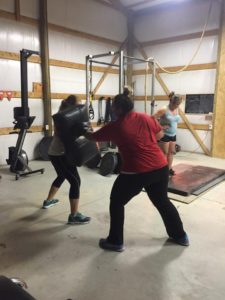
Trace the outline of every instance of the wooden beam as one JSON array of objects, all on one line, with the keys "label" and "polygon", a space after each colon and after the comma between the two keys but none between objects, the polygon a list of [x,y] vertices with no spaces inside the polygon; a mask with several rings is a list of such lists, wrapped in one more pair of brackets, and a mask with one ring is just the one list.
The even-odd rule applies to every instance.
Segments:
[{"label": "wooden beam", "polygon": [[[193,33],[183,35],[175,36],[159,39],[155,40],[142,42],[140,43],[141,47],[145,47],[157,45],[162,44],[175,42],[188,40],[193,39],[197,39],[201,37],[202,33],[203,32],[197,32]],[[216,36],[219,34],[219,30],[217,29],[213,29],[211,30],[205,31],[204,37],[211,36]]]},{"label": "wooden beam", "polygon": [[[49,64],[52,66],[56,66],[66,68],[76,69],[81,70],[85,70],[85,64],[75,63],[76,62],[65,61],[53,59],[49,59]],[[20,61],[20,55],[16,53],[3,51],[0,51],[0,59],[7,59],[11,60]],[[103,74],[107,69],[109,73],[114,74],[118,74],[118,70],[113,68],[109,70],[105,67],[93,66],[93,71],[98,72],[102,72]],[[31,56],[28,60],[29,62],[34,63],[41,63],[40,57],[36,56]]]},{"label": "wooden beam", "polygon": [[[155,95],[154,98],[154,100],[159,101],[168,101],[169,99],[167,95]],[[145,101],[145,95],[138,95],[140,96],[135,95],[134,98],[135,101]],[[147,96],[147,101],[150,101],[151,100],[151,96]]]},{"label": "wooden beam", "polygon": [[[201,70],[216,69],[217,64],[215,63],[217,62],[212,62],[214,63],[197,64],[188,66],[184,71],[194,71]],[[169,67],[163,67],[170,72],[175,72],[179,70],[185,66],[173,66]],[[133,71],[133,75],[145,75],[146,71],[145,69],[138,69],[140,70],[135,70]],[[158,68],[156,69],[158,73],[165,73],[165,71],[160,69],[161,68]],[[150,72],[152,70],[149,70],[149,74]]]},{"label": "wooden beam", "polygon": [[[19,129],[14,130],[14,128],[12,127],[7,127],[3,128],[0,128],[0,135],[2,135],[17,134],[19,131]],[[32,126],[28,131],[28,133],[42,132],[44,130],[43,126]]]},{"label": "wooden beam", "polygon": [[220,12],[221,10],[220,23],[220,29],[218,49],[218,63],[217,72],[216,85],[214,102],[213,117],[213,124],[212,147],[212,156],[215,157],[225,158],[225,149],[224,145],[225,141],[225,103],[224,99],[225,91],[225,1],[223,0],[221,3],[221,7]]},{"label": "wooden beam", "polygon": [[[194,130],[200,130],[207,131],[211,131],[213,130],[209,128],[209,124],[190,124],[193,126]],[[185,123],[179,123],[178,126],[178,128],[183,129],[189,129]]]},{"label": "wooden beam", "polygon": [[20,21],[20,0],[14,0],[15,2],[14,1],[15,5],[15,16],[17,21]]},{"label": "wooden beam", "polygon": [[[194,129],[193,125],[191,124],[185,115],[183,111],[179,108],[179,113],[182,119],[196,140],[197,141],[204,152],[205,154],[210,155],[210,152],[204,144],[197,133]],[[158,72],[156,70],[155,74],[158,81],[166,94],[169,95],[170,91],[169,89],[162,79]],[[136,43],[138,47],[138,48],[142,54],[145,59],[149,58],[148,57],[144,50],[139,44],[137,40],[136,39]]]},{"label": "wooden beam", "polygon": [[[50,23],[49,22],[48,26],[51,30],[80,37],[86,39],[93,40],[97,42],[114,45],[117,46],[121,44],[121,42],[106,38],[91,34],[83,32],[73,29]],[[38,26],[38,21],[35,19],[25,16],[20,15],[20,21],[23,23],[31,25]],[[12,20],[15,20],[15,14],[0,9],[0,17]]]},{"label": "wooden beam", "polygon": [[49,48],[48,33],[47,4],[47,0],[39,0],[40,12],[40,20],[39,24],[41,25],[39,26],[40,32],[40,38],[41,58],[42,80],[42,87],[43,93],[42,98],[44,105],[44,120],[45,136],[52,136],[53,129],[52,122],[51,113],[52,115],[51,104],[51,88],[50,79],[49,56]]},{"label": "wooden beam", "polygon": [[[3,135],[17,134],[19,131],[18,129],[14,130],[13,127],[3,127],[5,128],[0,128],[0,136]],[[44,131],[44,127],[40,125],[36,125],[38,126],[33,126],[29,129],[28,133],[33,133],[42,132]],[[195,129],[197,130],[212,131],[209,129],[207,124],[192,124],[194,128]],[[185,123],[181,123],[177,126],[181,129],[188,129]],[[94,127],[100,127],[98,126],[97,126],[97,122],[91,122],[93,128]]]},{"label": "wooden beam", "polygon": [[[52,59],[49,59],[49,62],[50,66],[55,66],[59,67],[75,69],[80,70],[85,70],[86,68],[85,64],[75,63],[75,62]],[[214,62],[213,63],[199,64],[191,65],[184,71],[194,71],[201,70],[216,69],[218,63]],[[0,59],[7,59],[11,60],[20,61],[20,57],[19,54],[11,52],[4,51],[0,51]],[[107,71],[109,73],[114,74],[118,74],[118,70],[114,68],[109,68],[97,66],[93,66],[93,71],[96,72],[101,72],[103,73]],[[145,75],[146,70],[142,69],[138,70],[134,70],[132,74],[133,76],[140,75]],[[37,56],[31,56],[28,60],[29,62],[36,63],[40,63],[40,58]],[[169,71],[174,71],[178,70],[184,66],[170,66],[172,67],[167,67],[165,68]],[[164,71],[158,68],[157,71],[159,73],[164,73]]]}]

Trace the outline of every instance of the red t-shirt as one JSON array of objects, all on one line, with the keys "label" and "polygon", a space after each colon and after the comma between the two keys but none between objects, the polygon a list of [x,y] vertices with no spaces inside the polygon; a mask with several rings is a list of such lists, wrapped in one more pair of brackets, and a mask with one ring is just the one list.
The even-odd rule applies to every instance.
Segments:
[{"label": "red t-shirt", "polygon": [[167,162],[165,156],[159,147],[155,135],[162,130],[161,126],[156,119],[144,113],[131,112],[117,120],[106,125],[97,131],[93,133],[93,136],[96,141],[111,141],[117,145],[122,159],[122,171],[126,172],[143,173],[162,168],[167,165]]}]

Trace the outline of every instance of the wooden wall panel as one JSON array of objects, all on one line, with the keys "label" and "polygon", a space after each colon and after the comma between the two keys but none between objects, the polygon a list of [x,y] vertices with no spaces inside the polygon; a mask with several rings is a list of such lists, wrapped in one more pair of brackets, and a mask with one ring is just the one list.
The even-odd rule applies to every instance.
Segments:
[{"label": "wooden wall panel", "polygon": [[213,129],[212,140],[212,156],[216,157],[225,158],[225,0],[221,1],[221,23],[219,39],[218,56],[218,63],[217,74],[216,87],[214,107]]}]

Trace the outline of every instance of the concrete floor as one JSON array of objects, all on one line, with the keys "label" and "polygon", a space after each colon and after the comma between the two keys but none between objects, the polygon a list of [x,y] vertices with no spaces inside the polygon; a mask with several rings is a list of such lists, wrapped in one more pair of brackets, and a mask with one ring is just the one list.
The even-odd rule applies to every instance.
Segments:
[{"label": "concrete floor", "polygon": [[[92,217],[91,223],[87,225],[73,226],[66,225],[69,209],[69,205],[67,197],[69,185],[65,182],[58,194],[60,201],[58,205],[47,210],[40,209],[42,202],[45,198],[54,175],[54,171],[49,162],[33,161],[29,164],[33,169],[43,167],[47,170],[42,174],[34,174],[16,181],[14,175],[8,171],[8,166],[2,166],[0,170],[2,177],[0,184],[0,274],[10,277],[20,277],[28,283],[28,292],[39,300],[110,300],[114,299],[123,300],[225,300],[225,286],[224,282],[225,272],[225,181],[219,184],[188,205],[174,201],[183,220],[185,228],[189,235],[191,244],[188,248],[168,243],[164,227],[159,215],[147,198],[146,194],[142,193],[131,201],[126,208],[125,241],[126,251],[122,253],[106,252],[98,248],[98,239],[107,236],[109,224],[108,210],[110,189],[116,176],[102,177],[95,171],[84,168],[80,168],[82,184],[80,211]],[[179,152],[175,157],[175,163],[183,162],[221,168],[225,169],[225,160],[210,158],[202,155]]]}]

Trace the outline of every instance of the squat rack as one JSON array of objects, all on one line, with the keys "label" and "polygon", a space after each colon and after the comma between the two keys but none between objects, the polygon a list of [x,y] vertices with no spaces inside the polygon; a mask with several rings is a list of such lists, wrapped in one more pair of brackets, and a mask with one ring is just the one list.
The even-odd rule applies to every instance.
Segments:
[{"label": "squat rack", "polygon": [[[122,94],[125,84],[125,66],[131,64],[146,63],[146,71],[145,78],[147,79],[148,72],[149,66],[152,70],[151,85],[151,116],[154,112],[155,100],[155,62],[153,58],[143,59],[125,55],[123,51],[119,51],[115,52],[111,50],[110,52],[101,54],[93,55],[87,55],[86,58],[86,104],[89,109],[89,113],[90,119],[94,119],[94,113],[92,105],[93,93],[92,79],[93,75],[93,64],[100,64],[119,68],[119,87],[118,92]],[[105,57],[109,57],[110,56],[118,56],[119,60],[119,64],[104,62],[106,61],[100,61],[97,59]],[[145,96],[147,96],[147,89],[145,85]]]}]

